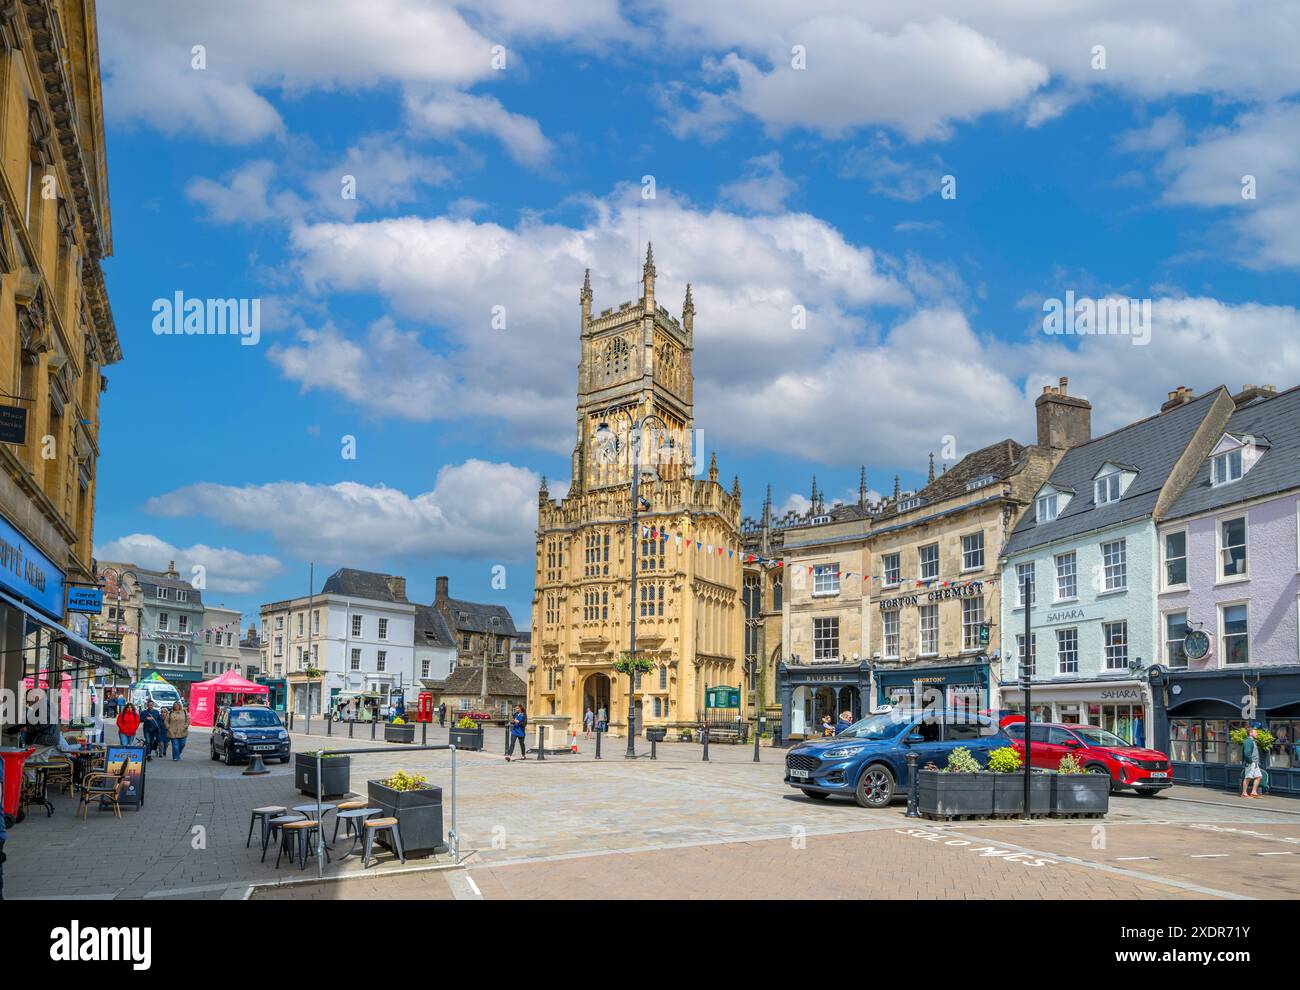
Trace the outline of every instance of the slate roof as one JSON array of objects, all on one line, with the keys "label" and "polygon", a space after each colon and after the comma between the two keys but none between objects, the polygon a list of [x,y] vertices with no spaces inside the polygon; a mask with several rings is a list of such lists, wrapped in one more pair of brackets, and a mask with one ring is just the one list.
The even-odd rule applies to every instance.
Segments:
[{"label": "slate roof", "polygon": [[455,639],[442,616],[432,605],[417,605],[414,618],[414,637],[416,646],[433,646],[455,648]]},{"label": "slate roof", "polygon": [[[1173,409],[1129,425],[1074,447],[1065,453],[1047,482],[1055,487],[1075,489],[1077,493],[1057,519],[1038,525],[1033,507],[1025,513],[1008,540],[1002,554],[1012,555],[1037,546],[1151,516],[1164,484],[1218,396],[1227,393],[1221,387]],[[1092,480],[1099,469],[1107,462],[1135,466],[1139,472],[1118,502],[1095,507]]]},{"label": "slate roof", "polygon": [[495,635],[518,636],[512,617],[505,606],[471,602],[447,597],[434,603],[435,607],[440,605],[445,608],[449,621],[455,632],[489,633]]},{"label": "slate roof", "polygon": [[395,596],[389,584],[390,575],[348,568],[340,568],[328,577],[322,589],[322,594],[333,594],[350,597],[404,604],[409,604],[405,595]]},{"label": "slate roof", "polygon": [[914,494],[924,500],[923,505],[938,503],[967,493],[966,483],[984,475],[994,475],[999,481],[1015,473],[1022,464],[1028,448],[1008,438],[987,446],[969,454],[948,470]]},{"label": "slate roof", "polygon": [[[136,582],[142,590],[145,604],[152,605],[160,601],[165,605],[194,608],[195,606],[202,607],[202,593],[183,577],[172,578],[163,573],[135,567],[130,567],[136,578]],[[183,590],[188,592],[186,601],[177,603],[176,599],[158,600],[155,592],[158,587],[162,587],[175,590]]]},{"label": "slate roof", "polygon": [[[443,690],[443,695],[460,696],[478,696],[482,686],[482,666],[465,666],[453,669],[447,678]],[[488,692],[489,696],[526,697],[527,692],[525,683],[504,665],[488,665]]]},{"label": "slate roof", "polygon": [[1224,432],[1237,436],[1252,435],[1270,446],[1241,480],[1217,487],[1210,486],[1212,457],[1207,456],[1188,487],[1163,518],[1172,519],[1214,510],[1227,505],[1280,493],[1300,486],[1300,386],[1267,398],[1255,398],[1236,410],[1229,419]]}]

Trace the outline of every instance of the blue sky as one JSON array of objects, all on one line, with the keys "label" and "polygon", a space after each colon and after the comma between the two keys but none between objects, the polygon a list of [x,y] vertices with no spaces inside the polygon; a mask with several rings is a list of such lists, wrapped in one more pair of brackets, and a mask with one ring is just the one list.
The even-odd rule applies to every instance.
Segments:
[{"label": "blue sky", "polygon": [[[828,497],[853,498],[861,463],[875,491],[922,482],[927,456],[951,436],[958,456],[1005,436],[1032,442],[1032,396],[1060,374],[1093,403],[1095,432],[1150,414],[1173,387],[1300,382],[1295,276],[1300,262],[1300,15],[1281,4],[1083,3],[1057,13],[1033,4],[802,4],[577,1],[544,5],[396,0],[210,4],[140,0],[100,7],[114,251],[105,267],[125,360],[107,371],[95,541],[100,558],[207,568],[209,600],[244,609],[307,591],[307,568],[368,567],[407,575],[412,599],[431,600],[435,574],[450,574],[454,595],[507,603],[522,627],[529,623],[537,481],[566,482],[572,445],[579,285],[591,266],[598,310],[635,297],[646,238],[654,238],[660,302],[677,313],[687,280],[696,296],[696,418],[726,480],[739,473],[747,511],[756,514],[769,481],[778,507],[799,507],[814,472]],[[152,303],[180,291],[188,297],[261,299],[261,340],[154,335]],[[1152,300],[1149,344],[1121,335],[1066,338],[1042,333],[1043,302],[1067,294]],[[806,308],[806,329],[791,329],[791,307]],[[493,306],[505,306],[506,329],[491,328]],[[491,587],[496,564],[506,566],[506,589]],[[347,175],[356,178],[356,200],[339,195]],[[341,457],[344,437],[355,437],[356,459]]]}]

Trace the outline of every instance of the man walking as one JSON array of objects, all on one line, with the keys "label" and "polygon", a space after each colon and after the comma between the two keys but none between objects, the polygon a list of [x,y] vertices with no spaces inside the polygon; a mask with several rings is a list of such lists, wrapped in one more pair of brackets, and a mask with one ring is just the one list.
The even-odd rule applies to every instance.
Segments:
[{"label": "man walking", "polygon": [[166,736],[166,731],[161,714],[151,699],[147,704],[143,720],[145,737],[146,759],[151,760],[156,750],[159,750],[161,745],[165,744]]},{"label": "man walking", "polygon": [[595,718],[593,711],[588,707],[585,712],[584,719],[585,738],[591,739]]},{"label": "man walking", "polygon": [[517,741],[520,751],[520,759],[526,759],[526,752],[525,735],[527,722],[523,704],[517,704],[511,720],[507,750],[505,758],[508,763],[511,759]]},{"label": "man walking", "polygon": [[1260,749],[1257,739],[1257,727],[1253,725],[1248,729],[1247,736],[1243,743],[1243,768],[1241,798],[1257,798],[1262,797],[1259,793],[1263,775],[1261,764]]},{"label": "man walking", "polygon": [[597,712],[596,719],[597,731],[602,732],[606,732],[608,728],[608,718],[606,708],[602,705]]}]

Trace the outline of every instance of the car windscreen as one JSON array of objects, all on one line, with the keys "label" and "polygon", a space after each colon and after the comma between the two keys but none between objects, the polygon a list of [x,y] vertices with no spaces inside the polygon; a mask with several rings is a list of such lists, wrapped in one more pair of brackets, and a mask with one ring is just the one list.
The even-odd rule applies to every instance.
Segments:
[{"label": "car windscreen", "polygon": [[173,689],[151,689],[150,694],[150,698],[160,707],[169,707],[176,702],[181,700],[180,695]]},{"label": "car windscreen", "polygon": [[235,728],[260,727],[279,727],[281,723],[275,712],[265,709],[261,710],[255,709],[235,709],[229,713],[230,727]]},{"label": "car windscreen", "polygon": [[1088,745],[1108,747],[1129,747],[1131,744],[1112,733],[1099,727],[1087,726],[1072,726],[1071,731],[1081,738]]},{"label": "car windscreen", "polygon": [[895,737],[905,724],[909,724],[916,718],[915,713],[895,710],[890,712],[871,715],[857,722],[838,733],[838,737],[848,737],[869,740],[881,740]]}]

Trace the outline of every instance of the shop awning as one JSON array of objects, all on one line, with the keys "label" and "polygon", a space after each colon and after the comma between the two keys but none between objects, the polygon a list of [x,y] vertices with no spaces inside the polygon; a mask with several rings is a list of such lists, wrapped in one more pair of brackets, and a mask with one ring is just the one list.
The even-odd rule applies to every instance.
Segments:
[{"label": "shop awning", "polygon": [[131,673],[128,669],[112,658],[108,653],[81,636],[40,612],[8,594],[0,590],[0,601],[21,611],[38,624],[48,629],[64,641],[64,651],[67,656],[87,664],[108,669],[119,677],[130,679]]}]

